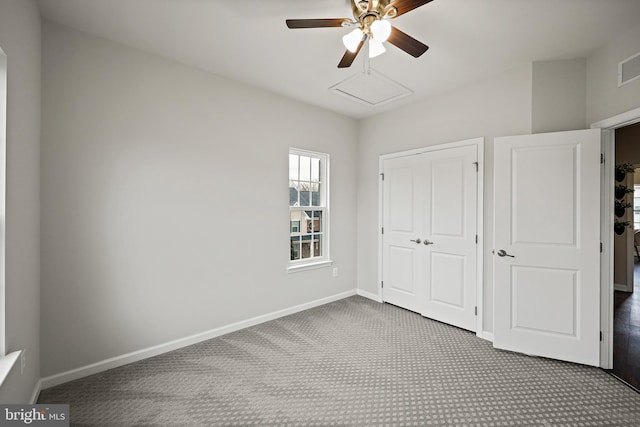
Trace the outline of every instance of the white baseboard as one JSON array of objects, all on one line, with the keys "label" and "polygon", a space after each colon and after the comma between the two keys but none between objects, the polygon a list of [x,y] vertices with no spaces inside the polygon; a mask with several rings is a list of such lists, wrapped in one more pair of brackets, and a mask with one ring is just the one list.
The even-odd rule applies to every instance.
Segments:
[{"label": "white baseboard", "polygon": [[375,294],[359,289],[357,289],[356,294],[360,296],[370,299],[377,302],[382,303],[383,301],[381,296],[377,294]]},{"label": "white baseboard", "polygon": [[355,295],[357,290],[352,290],[307,303],[263,315],[179,339],[169,342],[108,359],[68,371],[43,378],[39,381],[38,389],[45,389],[101,372],[145,359],[178,349],[246,328],[302,311],[316,307]]},{"label": "white baseboard", "polygon": [[31,398],[30,403],[32,404],[36,404],[39,397],[40,392],[42,388],[42,380],[38,380],[38,381],[35,386]]}]

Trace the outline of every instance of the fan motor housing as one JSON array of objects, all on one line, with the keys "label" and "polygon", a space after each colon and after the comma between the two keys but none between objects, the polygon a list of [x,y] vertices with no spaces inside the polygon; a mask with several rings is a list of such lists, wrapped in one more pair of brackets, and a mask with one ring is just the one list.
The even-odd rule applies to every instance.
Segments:
[{"label": "fan motor housing", "polygon": [[381,19],[385,17],[392,18],[396,16],[397,11],[392,4],[393,0],[353,0],[351,4],[353,15],[356,21],[360,22],[364,27],[365,23],[369,24],[375,20]]}]

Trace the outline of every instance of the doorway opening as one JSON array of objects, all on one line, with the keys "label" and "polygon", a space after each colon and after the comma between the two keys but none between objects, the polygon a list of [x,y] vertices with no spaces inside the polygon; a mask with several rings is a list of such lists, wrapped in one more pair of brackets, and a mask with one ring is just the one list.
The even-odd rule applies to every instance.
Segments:
[{"label": "doorway opening", "polygon": [[592,124],[590,128],[597,128],[602,130],[602,139],[601,206],[601,269],[600,284],[601,296],[600,319],[600,367],[611,372],[614,366],[614,314],[615,310],[614,275],[614,264],[615,184],[616,143],[617,130],[625,133],[624,129],[640,123],[640,107]]},{"label": "doorway opening", "polygon": [[614,289],[613,322],[613,365],[611,373],[637,390],[640,390],[640,288],[640,211],[640,123],[616,128],[614,137],[615,153],[614,228]]}]

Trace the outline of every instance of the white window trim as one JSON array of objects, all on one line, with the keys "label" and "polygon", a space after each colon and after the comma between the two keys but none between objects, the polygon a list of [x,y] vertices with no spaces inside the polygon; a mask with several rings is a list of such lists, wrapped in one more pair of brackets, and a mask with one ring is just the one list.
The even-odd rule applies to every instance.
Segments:
[{"label": "white window trim", "polygon": [[[6,137],[7,111],[7,56],[0,47],[0,359],[4,358],[7,350],[6,345],[6,322],[5,279],[5,246],[6,226],[5,222],[6,214]],[[4,379],[0,377],[0,382]]]},{"label": "white window trim", "polygon": [[318,269],[326,267],[329,267],[333,265],[333,260],[324,260],[326,261],[312,262],[294,265],[290,265],[287,269],[287,273],[293,273],[310,270]]},{"label": "white window trim", "polygon": [[6,379],[9,375],[13,368],[17,363],[22,353],[22,349],[9,354],[5,356],[0,356],[0,388]]},{"label": "white window trim", "polygon": [[[330,256],[330,218],[331,214],[330,205],[330,156],[326,153],[317,152],[291,147],[288,154],[321,158],[321,165],[324,163],[324,168],[321,166],[321,171],[324,170],[324,180],[320,179],[324,187],[324,205],[320,207],[310,207],[306,210],[319,210],[323,211],[323,256],[302,260],[289,260],[286,272],[291,273],[305,271],[331,266],[333,263]],[[288,222],[289,237],[291,233],[290,222],[290,214]],[[291,206],[288,212],[291,213]],[[289,182],[289,176],[286,181]]]},{"label": "white window trim", "polygon": [[6,346],[5,335],[6,331],[5,288],[5,223],[6,167],[6,129],[7,107],[7,58],[3,50],[0,47],[0,222],[0,319],[0,385],[1,387],[20,357],[22,351],[16,351],[10,354],[6,354]]}]

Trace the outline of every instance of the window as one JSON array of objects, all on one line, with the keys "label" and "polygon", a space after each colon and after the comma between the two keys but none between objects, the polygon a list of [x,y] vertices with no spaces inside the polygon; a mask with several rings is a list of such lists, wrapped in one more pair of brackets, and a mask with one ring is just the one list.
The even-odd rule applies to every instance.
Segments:
[{"label": "window", "polygon": [[289,270],[295,270],[305,267],[322,265],[329,262],[329,221],[328,194],[329,190],[328,167],[328,155],[290,148],[289,157],[289,199],[290,261]]},{"label": "window", "polygon": [[633,226],[634,230],[640,230],[640,187],[639,183],[634,185],[633,202]]}]

